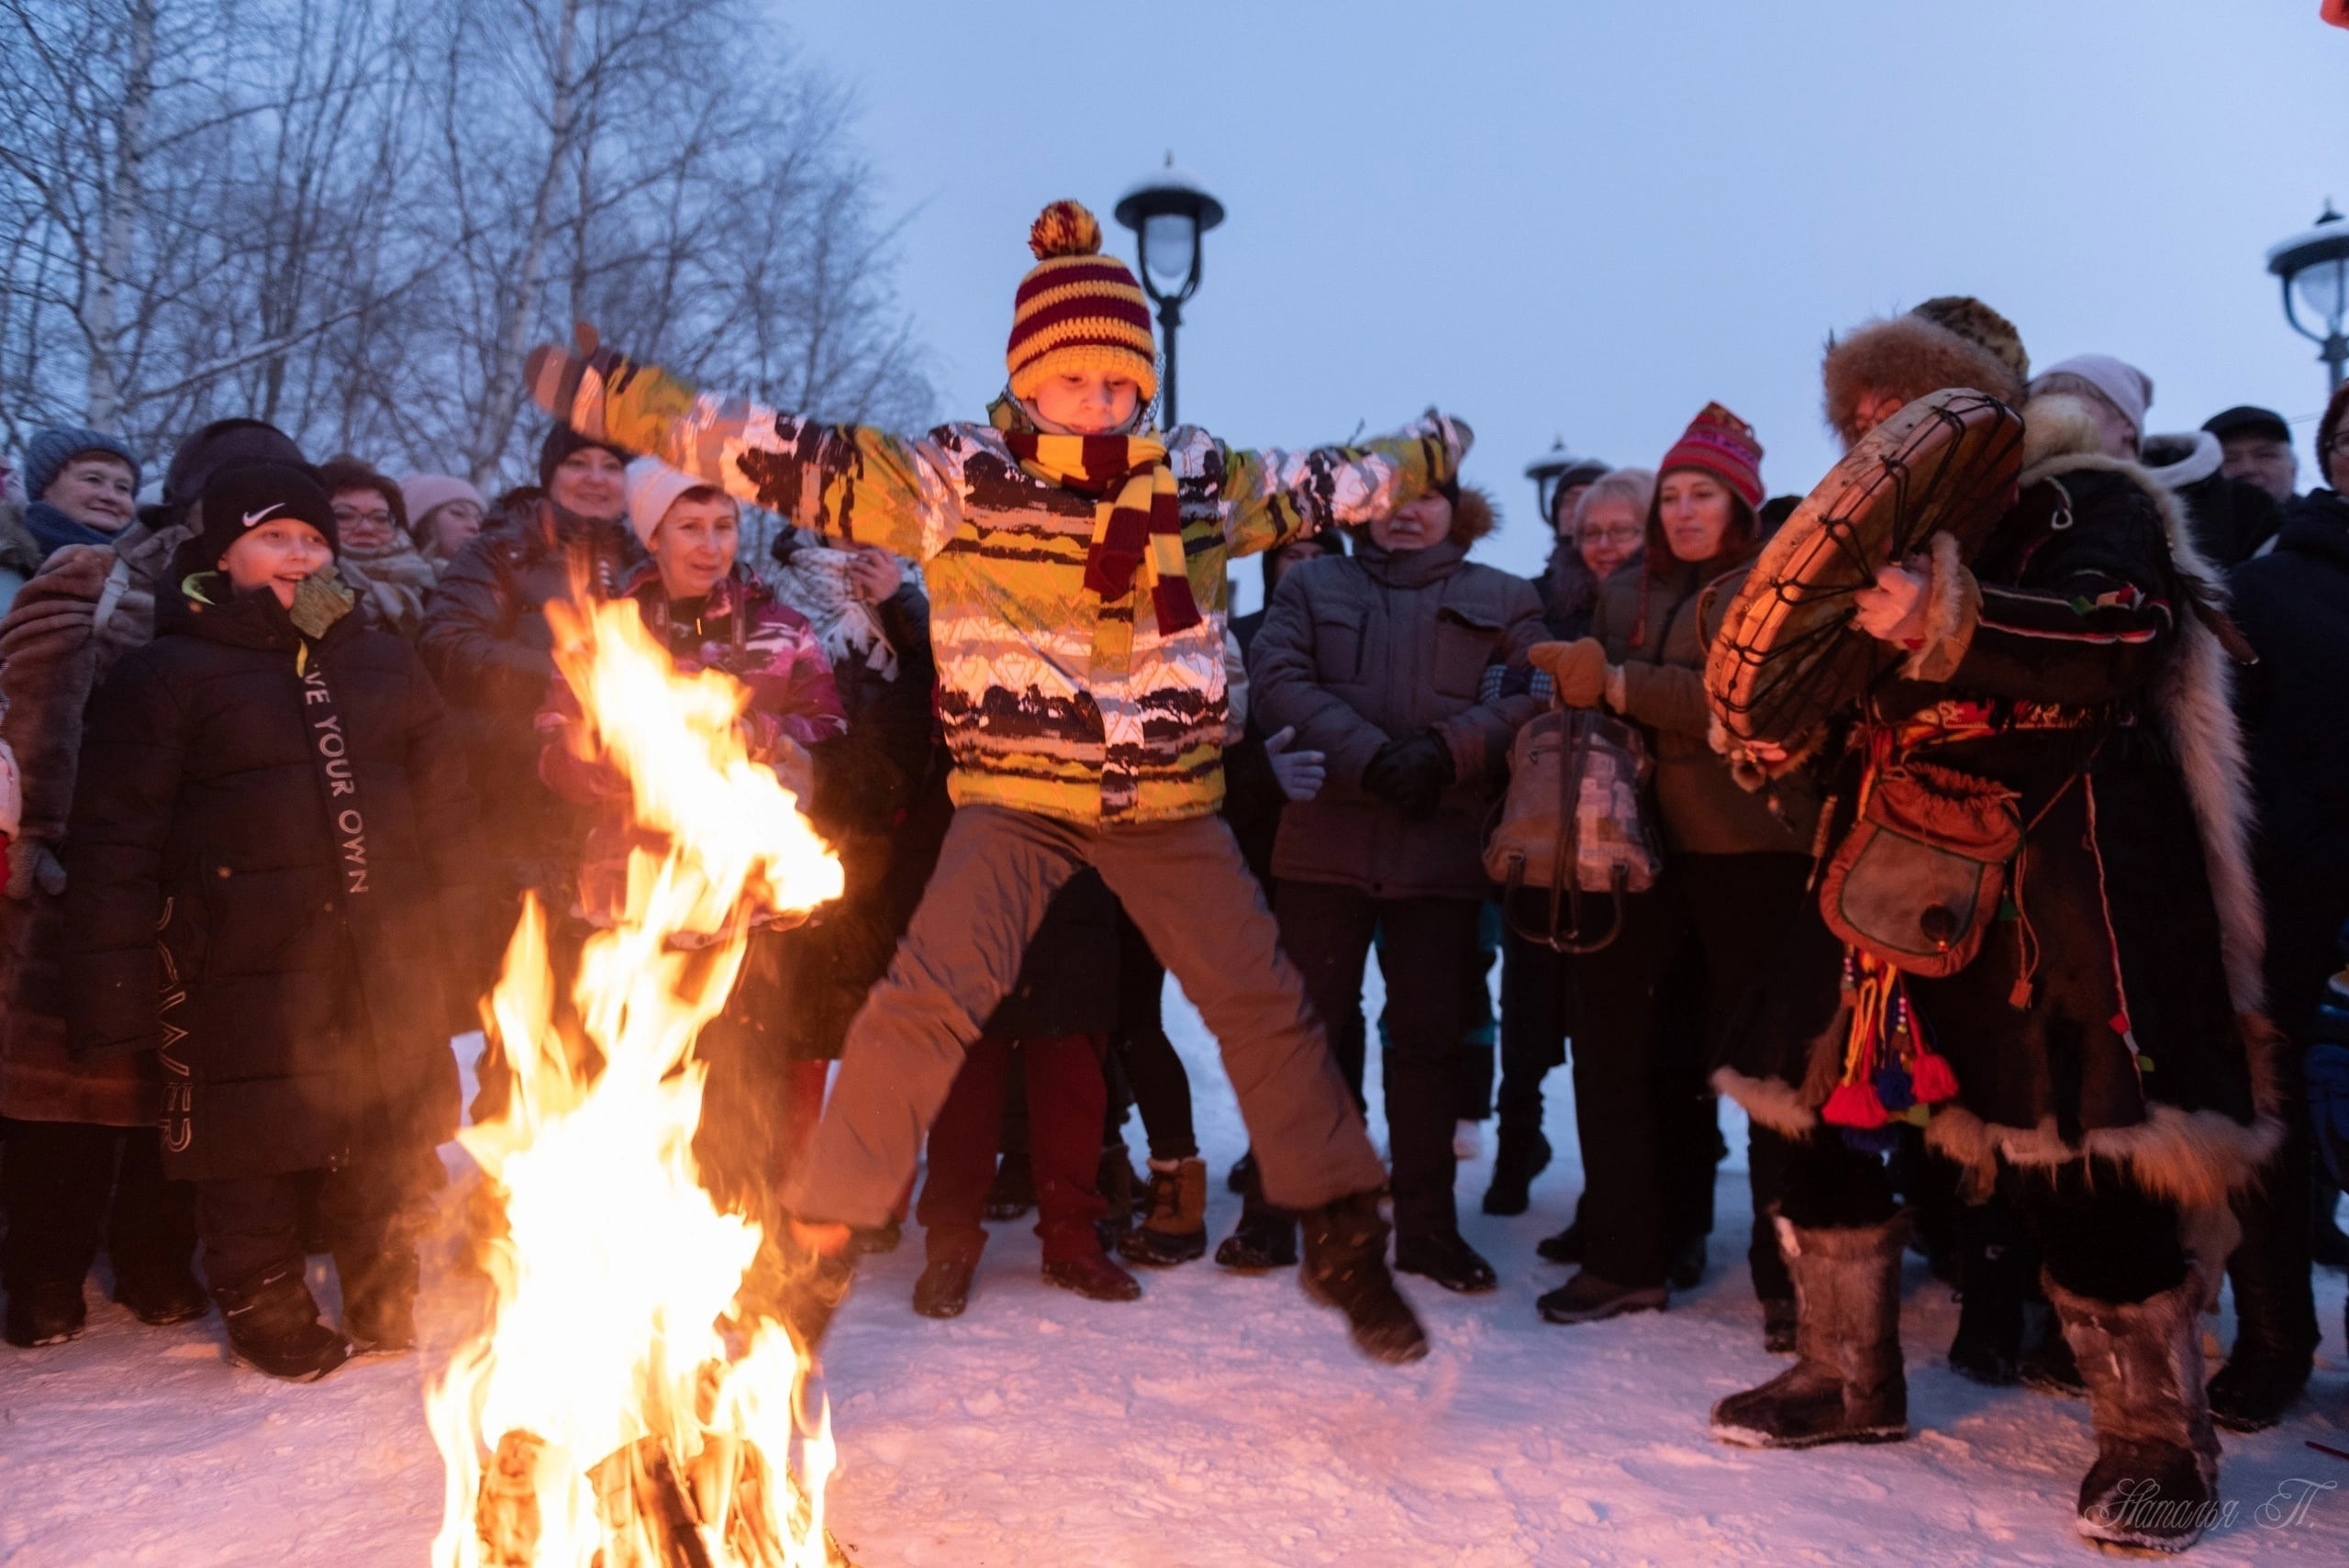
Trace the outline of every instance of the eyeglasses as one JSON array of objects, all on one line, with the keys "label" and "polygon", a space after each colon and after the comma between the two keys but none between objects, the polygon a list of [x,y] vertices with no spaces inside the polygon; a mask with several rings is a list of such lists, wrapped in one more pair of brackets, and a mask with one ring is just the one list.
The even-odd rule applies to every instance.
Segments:
[{"label": "eyeglasses", "polygon": [[1582,529],[1577,536],[1578,541],[1604,540],[1614,543],[1626,544],[1639,542],[1644,531],[1638,524],[1613,528]]},{"label": "eyeglasses", "polygon": [[363,510],[356,507],[337,506],[331,508],[333,518],[339,526],[366,524],[380,527],[389,527],[394,519],[388,509]]}]

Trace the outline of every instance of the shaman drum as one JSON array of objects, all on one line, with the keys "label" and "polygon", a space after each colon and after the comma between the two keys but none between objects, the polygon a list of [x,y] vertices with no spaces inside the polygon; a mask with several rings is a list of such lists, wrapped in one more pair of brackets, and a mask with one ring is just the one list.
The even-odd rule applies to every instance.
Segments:
[{"label": "shaman drum", "polygon": [[1964,560],[2013,502],[2020,473],[2023,428],[2020,415],[1984,393],[1949,387],[1904,406],[1860,440],[1811,492],[1764,549],[1723,621],[1708,657],[1704,679],[1711,712],[1732,739],[1791,749],[1827,717],[1865,694],[1898,662],[1898,654],[1856,628],[1854,595],[1874,585],[1877,570],[1923,550],[1935,532],[1951,533]]}]

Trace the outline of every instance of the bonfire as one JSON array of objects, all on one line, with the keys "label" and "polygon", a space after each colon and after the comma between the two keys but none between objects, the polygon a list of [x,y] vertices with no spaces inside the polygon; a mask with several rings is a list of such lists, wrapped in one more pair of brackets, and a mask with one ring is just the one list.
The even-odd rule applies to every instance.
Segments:
[{"label": "bonfire", "polygon": [[433,1547],[435,1568],[818,1568],[843,1562],[824,1529],[824,1486],[833,1462],[827,1404],[810,1383],[814,1369],[784,1331],[738,1301],[763,1237],[752,1220],[719,1210],[699,1183],[692,1151],[706,1076],[692,1050],[699,1030],[724,1008],[755,925],[799,917],[841,892],[841,869],[773,771],[751,760],[736,729],[746,693],[722,673],[679,673],[627,603],[547,606],[557,633],[557,662],[584,712],[577,744],[629,780],[634,820],[648,845],[631,857],[624,913],[586,939],[569,991],[574,1019],[560,1009],[545,910],[528,905],[508,948],[486,1020],[513,1073],[505,1113],[460,1134],[501,1218],[485,1246],[489,1313],[428,1389],[428,1416],[448,1472],[444,1521]]}]

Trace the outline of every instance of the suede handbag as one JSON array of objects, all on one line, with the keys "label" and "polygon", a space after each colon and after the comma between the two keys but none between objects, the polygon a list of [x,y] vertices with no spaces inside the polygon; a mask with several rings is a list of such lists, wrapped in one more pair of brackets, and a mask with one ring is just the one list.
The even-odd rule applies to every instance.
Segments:
[{"label": "suede handbag", "polygon": [[[1662,864],[1644,791],[1653,767],[1636,727],[1594,709],[1557,709],[1533,718],[1520,730],[1512,745],[1509,784],[1484,852],[1486,873],[1504,887],[1503,911],[1519,936],[1562,951],[1591,951],[1609,944],[1622,929],[1625,894],[1651,889]],[[1584,893],[1607,894],[1612,900],[1611,922],[1603,935],[1586,933],[1582,905]],[[1528,888],[1549,891],[1546,929],[1531,929],[1520,923],[1516,906]]]},{"label": "suede handbag", "polygon": [[2023,831],[2012,789],[1961,773],[1918,762],[1884,766],[1872,777],[1863,807],[1829,861],[1820,888],[1820,913],[1841,941],[1905,973],[1931,977],[1953,975],[1973,961],[1998,914],[2009,866],[2021,847]]}]

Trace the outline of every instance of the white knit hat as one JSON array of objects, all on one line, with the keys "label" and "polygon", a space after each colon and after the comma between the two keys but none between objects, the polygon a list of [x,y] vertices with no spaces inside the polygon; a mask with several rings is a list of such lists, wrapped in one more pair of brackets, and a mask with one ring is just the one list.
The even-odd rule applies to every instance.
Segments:
[{"label": "white knit hat", "polygon": [[640,540],[651,549],[652,536],[673,504],[689,490],[714,487],[707,480],[677,471],[654,458],[645,457],[630,462],[626,468],[626,490],[629,521]]},{"label": "white knit hat", "polygon": [[2141,439],[2145,430],[2145,417],[2154,391],[2151,380],[2143,372],[2112,356],[2085,353],[2047,367],[2032,384],[2035,391],[2043,381],[2057,375],[2070,375],[2088,384],[2128,421]]}]

